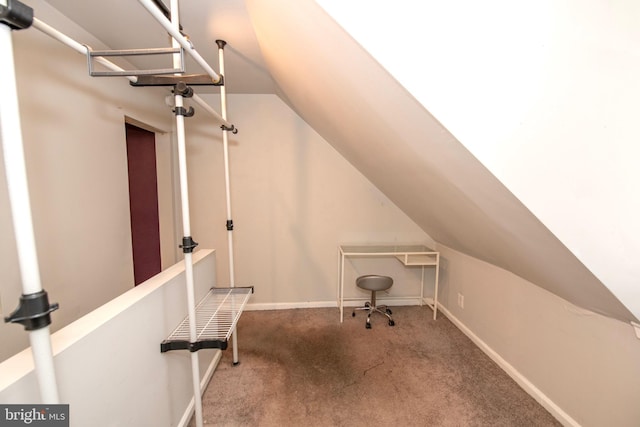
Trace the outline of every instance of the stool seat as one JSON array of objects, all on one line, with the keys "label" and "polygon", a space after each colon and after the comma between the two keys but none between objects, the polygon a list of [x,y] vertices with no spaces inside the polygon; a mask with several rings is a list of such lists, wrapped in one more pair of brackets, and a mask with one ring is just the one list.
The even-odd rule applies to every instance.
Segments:
[{"label": "stool seat", "polygon": [[356,279],[356,285],[362,289],[372,291],[381,291],[388,290],[393,284],[393,280],[391,277],[376,275],[364,275],[366,276],[361,276]]},{"label": "stool seat", "polygon": [[366,328],[369,329],[371,328],[370,318],[372,313],[376,312],[387,317],[390,327],[395,325],[393,318],[391,317],[392,311],[385,305],[376,305],[376,292],[389,290],[393,284],[393,280],[391,277],[378,275],[364,275],[366,276],[361,276],[356,279],[356,285],[360,288],[366,290],[371,291],[371,301],[365,303],[364,307],[355,308],[352,314],[355,317],[356,310],[364,310],[368,311],[366,322]]}]

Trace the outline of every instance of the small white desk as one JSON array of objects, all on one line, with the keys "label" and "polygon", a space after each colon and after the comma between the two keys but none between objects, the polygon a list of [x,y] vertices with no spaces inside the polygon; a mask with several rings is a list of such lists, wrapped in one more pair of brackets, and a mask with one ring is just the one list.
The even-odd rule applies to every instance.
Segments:
[{"label": "small white desk", "polygon": [[[435,320],[437,315],[438,301],[439,254],[423,245],[368,245],[364,246],[348,245],[341,245],[339,248],[339,272],[340,276],[338,288],[338,303],[340,310],[340,321],[343,322],[344,304],[344,273],[345,259],[349,257],[394,257],[407,266],[418,266],[422,267],[422,273],[419,300],[421,306],[424,302],[424,266],[435,266],[435,282],[433,304],[426,303],[433,311],[433,319]],[[419,296],[413,297],[404,297],[414,299]]]}]

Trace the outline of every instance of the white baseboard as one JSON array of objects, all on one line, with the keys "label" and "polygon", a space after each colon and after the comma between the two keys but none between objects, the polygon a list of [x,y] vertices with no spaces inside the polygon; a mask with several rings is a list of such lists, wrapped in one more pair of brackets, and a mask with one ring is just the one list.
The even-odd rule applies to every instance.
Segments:
[{"label": "white baseboard", "polygon": [[457,327],[497,364],[522,388],[557,419],[563,426],[580,427],[580,424],[565,412],[548,397],[515,368],[504,359],[486,343],[476,335],[458,319],[445,307],[439,304],[438,309]]},{"label": "white baseboard", "polygon": [[[338,304],[337,301],[314,301],[310,302],[271,303],[248,303],[245,307],[244,311],[276,310],[306,308],[338,308]],[[420,298],[410,297],[394,297],[390,298],[378,298],[377,300],[379,304],[385,304],[391,306],[401,306],[420,305]],[[364,302],[369,300],[366,298],[355,299],[345,300],[343,303],[345,307],[356,307],[361,306]]]},{"label": "white baseboard", "polygon": [[317,301],[313,302],[302,302],[280,303],[248,303],[245,307],[244,311],[276,310],[292,309],[303,308],[324,308],[337,307],[336,301]]},{"label": "white baseboard", "polygon": [[[217,350],[214,355],[213,359],[209,365],[200,383],[200,390],[202,396],[206,388],[212,377],[214,372],[220,361],[222,356],[222,350]],[[195,411],[195,402],[194,398],[191,398],[190,402],[177,426],[180,427],[186,427],[191,419]]]}]

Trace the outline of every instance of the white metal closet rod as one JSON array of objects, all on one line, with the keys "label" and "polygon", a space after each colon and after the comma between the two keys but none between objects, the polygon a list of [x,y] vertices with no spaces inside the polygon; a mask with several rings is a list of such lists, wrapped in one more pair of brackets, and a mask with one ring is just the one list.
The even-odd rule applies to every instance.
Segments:
[{"label": "white metal closet rod", "polygon": [[234,126],[228,121],[201,98],[196,94],[194,94],[191,99],[215,117],[218,122],[228,127]]},{"label": "white metal closet rod", "polygon": [[[233,250],[233,229],[231,209],[230,186],[229,163],[228,136],[230,130],[223,130],[223,142],[224,164],[226,196],[227,220],[231,225],[227,227],[229,268],[230,287],[235,287],[234,251]],[[215,42],[218,44],[219,65],[220,73],[224,75],[225,64],[224,61],[224,47],[226,42],[219,40]],[[226,121],[227,113],[226,85],[220,86],[221,104],[221,114]],[[232,336],[233,363],[238,364],[238,353],[237,332],[235,327]]]},{"label": "white metal closet rod", "polygon": [[[138,0],[147,10],[165,29],[184,50],[193,57],[196,62],[212,77],[215,83],[220,82],[221,78],[209,65],[188,40],[180,33],[179,28],[166,18],[161,10],[154,4],[153,0]],[[174,11],[172,9],[171,14],[173,20]]]},{"label": "white metal closet rod", "polygon": [[[0,69],[0,80],[5,85],[0,106],[0,137],[2,144],[8,190],[20,272],[22,281],[23,295],[31,295],[42,291],[32,218],[19,111],[11,30],[8,25],[0,25],[0,55],[4,61]],[[49,325],[29,332],[29,336],[42,403],[49,404],[58,404],[59,400],[50,336]]]},{"label": "white metal closet rod", "polygon": [[[176,132],[178,143],[178,155],[183,232],[184,239],[191,238],[188,182],[184,120],[184,116],[176,113]],[[196,326],[195,295],[192,250],[183,250],[184,255],[189,331],[190,342],[195,342],[197,338]],[[202,398],[200,386],[199,352],[190,352],[194,402],[194,406],[196,427],[203,427]],[[171,20],[170,25],[172,29],[179,30],[179,19],[178,0],[171,0]],[[176,92],[174,96],[176,111],[183,106],[183,95]],[[173,55],[173,63],[175,68],[181,68],[183,64],[180,55]],[[173,47],[177,47],[178,42],[175,38],[171,40]],[[160,11],[154,4],[154,9]],[[187,243],[183,239],[183,245]]]},{"label": "white metal closet rod", "polygon": [[[66,45],[81,54],[87,55],[88,46],[80,43],[50,26],[37,18],[34,18],[32,25],[35,28]],[[208,112],[220,123],[231,128],[232,125],[200,97],[194,93],[192,100],[197,103]],[[102,57],[96,57],[95,60],[110,70],[120,72],[125,70],[110,61]],[[124,76],[129,80],[135,83],[137,80],[137,76]]]}]

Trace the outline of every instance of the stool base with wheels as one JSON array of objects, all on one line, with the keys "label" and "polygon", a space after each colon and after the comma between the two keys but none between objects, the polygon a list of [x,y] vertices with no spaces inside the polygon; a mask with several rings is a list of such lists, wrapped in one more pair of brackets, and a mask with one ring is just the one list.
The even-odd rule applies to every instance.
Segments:
[{"label": "stool base with wheels", "polygon": [[362,289],[371,291],[371,301],[365,303],[364,307],[358,307],[353,310],[352,316],[355,317],[357,310],[364,310],[368,311],[366,322],[366,328],[371,329],[371,317],[372,313],[376,312],[387,317],[389,326],[394,326],[395,323],[392,317],[392,311],[385,305],[376,305],[376,292],[388,290],[393,284],[393,279],[387,276],[373,275],[364,275],[366,276],[361,276],[356,279],[356,285]]}]

